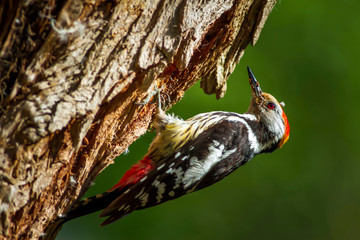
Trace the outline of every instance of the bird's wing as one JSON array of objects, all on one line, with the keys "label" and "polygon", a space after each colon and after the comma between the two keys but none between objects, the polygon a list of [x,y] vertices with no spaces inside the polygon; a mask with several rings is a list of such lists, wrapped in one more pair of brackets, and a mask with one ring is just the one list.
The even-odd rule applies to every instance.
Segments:
[{"label": "bird's wing", "polygon": [[236,168],[228,168],[231,162],[240,162],[234,165],[240,166],[250,148],[246,139],[247,129],[241,121],[234,121],[222,120],[200,135],[195,139],[191,140],[182,147],[175,153],[158,163],[151,172],[113,201],[99,216],[104,217],[110,216],[101,225],[106,225],[120,218],[137,209],[145,208],[156,205],[169,200],[177,198],[188,193],[208,186],[220,180]]}]

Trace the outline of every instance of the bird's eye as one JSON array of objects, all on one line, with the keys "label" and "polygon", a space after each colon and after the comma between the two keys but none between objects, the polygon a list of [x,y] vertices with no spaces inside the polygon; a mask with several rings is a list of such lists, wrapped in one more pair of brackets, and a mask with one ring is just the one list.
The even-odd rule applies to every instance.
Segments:
[{"label": "bird's eye", "polygon": [[275,104],[271,102],[267,104],[267,108],[272,110],[273,109],[275,108]]}]

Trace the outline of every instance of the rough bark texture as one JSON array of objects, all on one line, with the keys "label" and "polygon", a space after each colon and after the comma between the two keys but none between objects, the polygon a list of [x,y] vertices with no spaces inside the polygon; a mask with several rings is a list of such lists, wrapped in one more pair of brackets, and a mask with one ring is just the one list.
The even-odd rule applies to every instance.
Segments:
[{"label": "rough bark texture", "polygon": [[86,190],[95,177],[134,141],[149,128],[155,105],[144,106],[133,104],[150,98],[155,86],[163,87],[163,92],[170,97],[169,107],[179,100],[187,89],[200,79],[202,87],[207,94],[215,93],[218,98],[223,96],[226,90],[226,81],[243,54],[248,43],[255,44],[262,28],[276,0],[211,0],[205,1],[163,0],[144,1],[140,0],[110,1],[92,0],[44,1],[40,0],[16,1],[8,0],[0,3],[0,176],[0,238],[17,239],[38,239],[57,214],[63,214]]}]

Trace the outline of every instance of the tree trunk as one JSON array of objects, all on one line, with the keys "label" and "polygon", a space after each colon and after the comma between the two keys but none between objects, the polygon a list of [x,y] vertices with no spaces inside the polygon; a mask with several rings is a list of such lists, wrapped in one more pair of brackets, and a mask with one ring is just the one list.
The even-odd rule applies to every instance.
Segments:
[{"label": "tree trunk", "polygon": [[18,0],[7,0],[0,3],[0,177],[0,234],[2,239],[39,239],[43,234],[45,229],[58,214],[64,214],[77,199],[82,196],[96,176],[132,143],[148,129],[155,108],[154,104],[138,105],[133,103],[151,99],[154,88],[159,86],[169,99],[167,108],[176,103],[187,89],[201,78],[201,87],[209,94],[215,93],[219,99],[225,94],[227,79],[242,56],[247,45],[255,43],[266,20],[277,0],[221,0],[195,1],[175,0],[133,1],[70,0],[66,1]]}]

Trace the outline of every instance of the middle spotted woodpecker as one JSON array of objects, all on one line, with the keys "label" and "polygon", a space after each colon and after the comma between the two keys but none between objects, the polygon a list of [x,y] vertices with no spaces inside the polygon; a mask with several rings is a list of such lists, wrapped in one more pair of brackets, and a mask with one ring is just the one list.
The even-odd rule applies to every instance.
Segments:
[{"label": "middle spotted woodpecker", "polygon": [[104,209],[99,216],[108,218],[101,224],[104,225],[111,223],[135,210],[147,208],[182,196],[209,186],[219,181],[260,153],[271,152],[282,147],[289,137],[290,127],[282,106],[273,96],[267,93],[263,93],[255,77],[248,67],[249,80],[252,91],[252,98],[248,111],[244,114],[219,111],[199,114],[186,121],[164,113],[159,105],[154,123],[157,134],[144,158],[125,173],[121,180],[109,191],[81,201],[74,206],[62,219],[65,221]]}]

